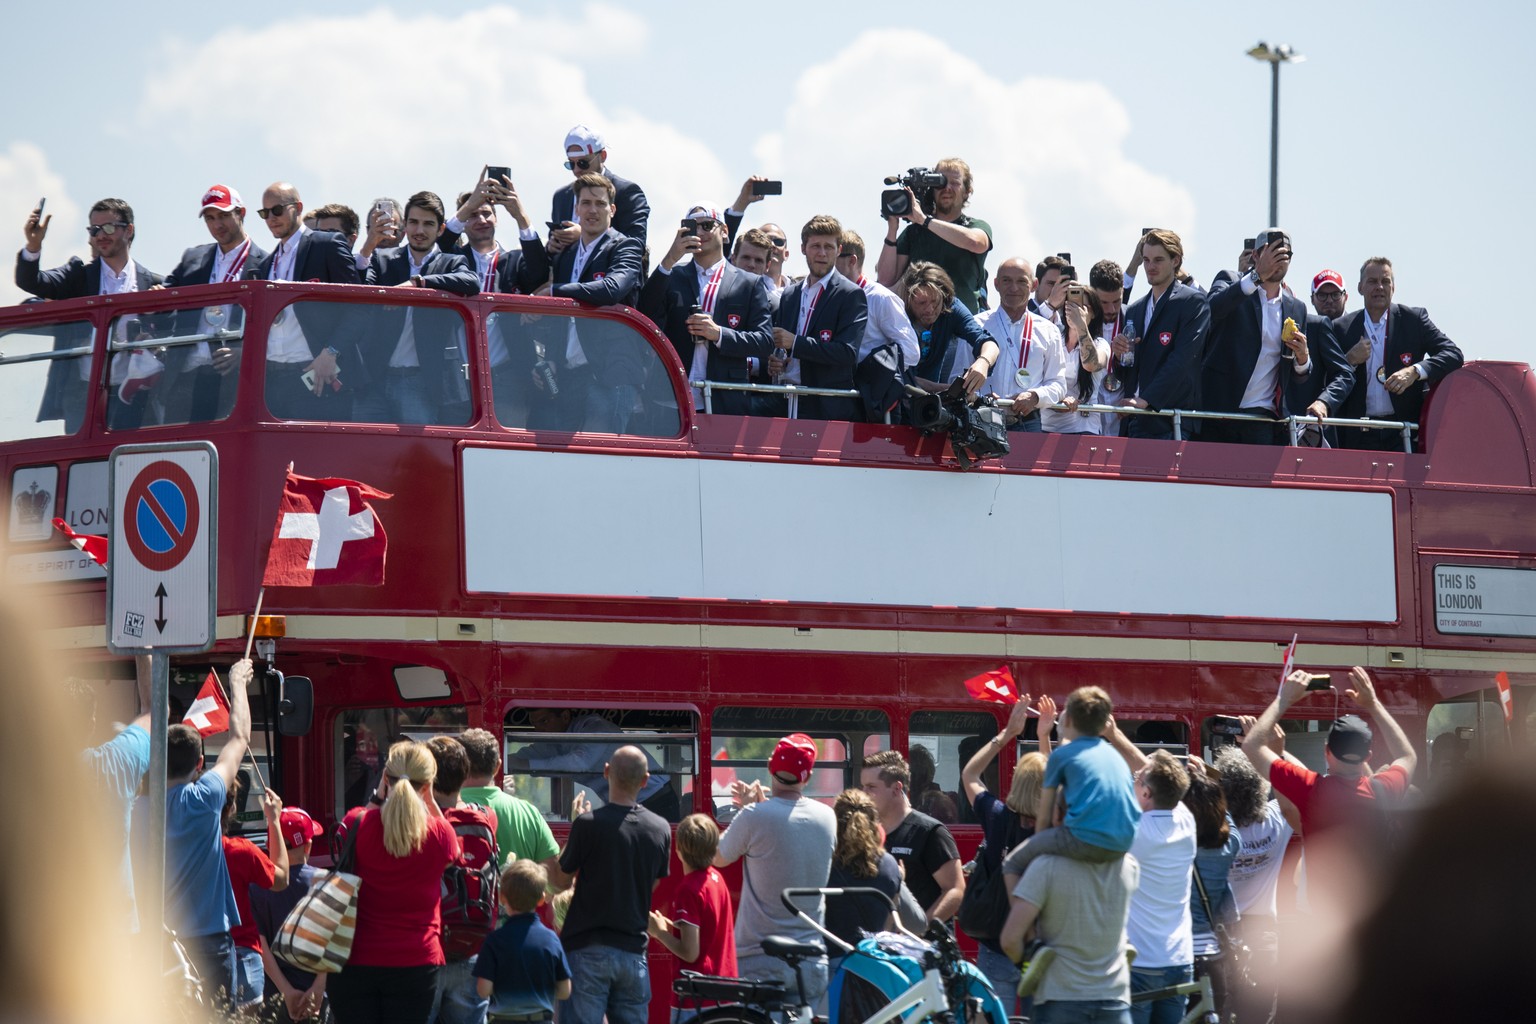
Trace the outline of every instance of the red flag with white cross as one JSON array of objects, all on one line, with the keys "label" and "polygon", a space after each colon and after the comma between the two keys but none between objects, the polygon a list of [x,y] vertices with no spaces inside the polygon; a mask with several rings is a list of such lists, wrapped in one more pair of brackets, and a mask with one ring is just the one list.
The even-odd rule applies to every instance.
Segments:
[{"label": "red flag with white cross", "polygon": [[261,585],[266,586],[382,585],[385,577],[386,534],[368,499],[384,500],[392,496],[356,481],[336,478],[309,478],[288,473]]},{"label": "red flag with white cross", "polygon": [[1507,673],[1501,672],[1496,675],[1496,683],[1507,726],[1512,720],[1514,711],[1512,693]]},{"label": "red flag with white cross", "polygon": [[229,709],[214,671],[210,670],[195,700],[188,708],[182,722],[196,729],[202,736],[210,736],[225,732],[229,729]]},{"label": "red flag with white cross", "polygon": [[968,693],[977,700],[1008,705],[1018,704],[1019,698],[1011,671],[1006,665],[965,680],[964,685]]}]

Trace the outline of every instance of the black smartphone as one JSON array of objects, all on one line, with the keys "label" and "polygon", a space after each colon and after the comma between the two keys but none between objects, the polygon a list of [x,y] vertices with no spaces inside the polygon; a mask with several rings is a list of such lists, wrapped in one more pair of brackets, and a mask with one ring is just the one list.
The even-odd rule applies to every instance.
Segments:
[{"label": "black smartphone", "polygon": [[1256,238],[1245,238],[1243,241],[1243,251],[1249,251],[1256,249]]},{"label": "black smartphone", "polygon": [[1066,252],[1062,252],[1057,254],[1058,257],[1066,262],[1066,263],[1071,264],[1072,260],[1071,254]]},{"label": "black smartphone", "polygon": [[1069,280],[1073,281],[1077,281],[1077,273],[1075,267],[1069,264],[1061,269],[1062,275]]},{"label": "black smartphone", "polygon": [[562,230],[566,226],[566,222],[546,221],[547,227],[552,231]]},{"label": "black smartphone", "polygon": [[485,169],[485,178],[492,180],[499,184],[503,183],[510,180],[510,167],[506,166],[499,166],[487,165]]},{"label": "black smartphone", "polygon": [[689,317],[703,313],[702,306],[696,303],[691,305],[688,312]]},{"label": "black smartphone", "polygon": [[772,180],[753,182],[751,191],[753,195],[763,196],[770,195],[783,195],[783,181]]},{"label": "black smartphone", "polygon": [[1209,719],[1210,731],[1213,735],[1220,735],[1237,737],[1243,734],[1242,722],[1236,717],[1220,715],[1214,715]]},{"label": "black smartphone", "polygon": [[1307,691],[1319,691],[1331,689],[1331,674],[1318,674],[1313,676],[1306,687]]},{"label": "black smartphone", "polygon": [[39,221],[42,219],[46,203],[46,197],[40,199],[36,208]]},{"label": "black smartphone", "polygon": [[1152,232],[1156,228],[1149,227],[1145,227],[1141,229],[1141,233],[1143,237]]},{"label": "black smartphone", "polygon": [[686,235],[697,235],[698,226],[697,221],[691,218],[684,218],[681,222],[682,233]]}]

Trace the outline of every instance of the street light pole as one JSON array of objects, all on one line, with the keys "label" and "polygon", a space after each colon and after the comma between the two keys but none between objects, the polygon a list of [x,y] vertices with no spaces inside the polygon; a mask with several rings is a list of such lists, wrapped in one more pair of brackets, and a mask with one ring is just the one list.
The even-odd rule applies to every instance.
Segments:
[{"label": "street light pole", "polygon": [[1261,41],[1247,52],[1249,56],[1270,64],[1272,75],[1269,213],[1268,226],[1278,225],[1278,176],[1280,68],[1283,63],[1303,61],[1304,57],[1284,43],[1272,48],[1266,43]]}]

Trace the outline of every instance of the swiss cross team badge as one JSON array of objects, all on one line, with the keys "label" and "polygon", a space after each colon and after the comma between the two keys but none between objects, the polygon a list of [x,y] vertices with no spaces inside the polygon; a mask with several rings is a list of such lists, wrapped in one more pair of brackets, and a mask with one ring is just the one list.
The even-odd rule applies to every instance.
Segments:
[{"label": "swiss cross team badge", "polygon": [[1403,352],[1400,357],[1402,364],[1406,366],[1412,365],[1413,360],[1410,352]]},{"label": "swiss cross team badge", "polygon": [[726,319],[727,321],[727,326],[734,329],[739,327],[741,323],[741,316],[737,314],[729,314]]},{"label": "swiss cross team badge", "polygon": [[832,339],[834,333],[830,330],[825,330],[825,329],[819,332],[819,338],[822,343],[829,343]]},{"label": "swiss cross team badge", "polygon": [[1159,335],[1159,343],[1164,346],[1170,345],[1172,340],[1172,332],[1161,332]]},{"label": "swiss cross team badge", "polygon": [[593,273],[593,280],[602,280],[606,276],[604,272],[599,271]]}]

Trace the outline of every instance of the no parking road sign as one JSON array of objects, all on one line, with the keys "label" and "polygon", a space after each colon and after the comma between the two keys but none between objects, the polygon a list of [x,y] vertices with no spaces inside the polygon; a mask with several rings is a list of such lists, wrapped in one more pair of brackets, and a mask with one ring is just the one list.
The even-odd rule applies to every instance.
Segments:
[{"label": "no parking road sign", "polygon": [[214,641],[216,581],[217,451],[210,442],[118,446],[112,453],[109,476],[109,503],[112,510],[108,576],[108,646],[114,653],[196,651],[208,650]]}]

